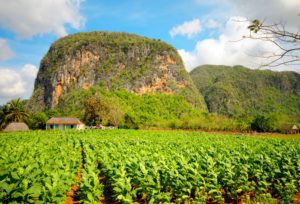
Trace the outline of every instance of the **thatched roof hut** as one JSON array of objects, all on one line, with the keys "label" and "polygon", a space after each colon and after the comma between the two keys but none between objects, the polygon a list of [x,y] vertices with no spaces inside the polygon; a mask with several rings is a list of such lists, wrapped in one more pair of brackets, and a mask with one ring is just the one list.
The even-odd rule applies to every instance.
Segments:
[{"label": "thatched roof hut", "polygon": [[24,131],[28,131],[29,129],[27,125],[25,123],[21,122],[13,122],[11,123],[2,131],[7,132],[11,132]]},{"label": "thatched roof hut", "polygon": [[300,133],[300,130],[297,125],[293,124],[295,125],[287,125],[283,128],[281,130],[282,133],[289,134],[295,134]]}]

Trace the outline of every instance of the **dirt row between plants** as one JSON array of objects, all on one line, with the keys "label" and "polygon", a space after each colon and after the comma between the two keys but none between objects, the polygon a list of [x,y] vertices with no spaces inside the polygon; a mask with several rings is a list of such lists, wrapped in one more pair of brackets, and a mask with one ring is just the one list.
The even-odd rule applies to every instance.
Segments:
[{"label": "dirt row between plants", "polygon": [[79,204],[80,202],[80,197],[78,193],[79,193],[80,187],[79,185],[81,181],[82,176],[82,172],[84,168],[85,163],[84,156],[84,152],[83,145],[81,145],[80,149],[80,153],[81,155],[79,168],[76,175],[75,180],[76,181],[74,185],[72,185],[71,189],[66,193],[66,197],[67,196],[64,202],[64,204]]},{"label": "dirt row between plants", "polygon": [[[80,188],[80,183],[82,179],[82,173],[85,167],[85,152],[82,144],[81,143],[80,151],[80,155],[81,155],[80,159],[80,163],[75,179],[75,184],[71,186],[70,190],[66,193],[66,198],[64,202],[64,204],[77,204],[81,203]],[[104,190],[103,195],[100,199],[99,201],[100,203],[109,204],[119,204],[120,202],[114,200],[113,195],[112,188],[111,190],[111,185],[108,183],[107,178],[103,173],[103,171],[99,171],[101,172],[99,176],[99,182],[104,186]],[[101,166],[99,162],[98,167],[101,170]]]},{"label": "dirt row between plants", "polygon": [[[81,143],[80,152],[81,156],[80,160],[80,164],[75,178],[75,184],[71,186],[70,190],[66,193],[66,198],[64,202],[64,204],[77,204],[81,203],[80,190],[80,183],[82,179],[82,173],[85,167],[85,154],[84,149],[82,144]],[[121,202],[115,200],[113,194],[112,187],[108,179],[102,171],[101,163],[98,162],[98,169],[100,169],[99,180],[100,183],[104,186],[103,195],[99,198],[99,203],[108,204],[120,204]],[[240,204],[244,203],[242,199],[235,200],[227,197],[225,195],[224,200],[225,198],[225,203],[235,203]],[[293,200],[295,204],[300,204],[300,191],[298,191],[294,196]],[[147,203],[147,200],[144,198],[140,198],[135,202],[142,203]],[[209,204],[216,203],[212,200],[207,198],[206,203]],[[254,193],[250,193],[249,198],[253,199],[254,195]]]},{"label": "dirt row between plants", "polygon": [[113,193],[111,185],[108,181],[108,179],[104,174],[102,170],[101,172],[101,163],[98,163],[98,169],[100,169],[99,182],[104,186],[103,195],[100,199],[100,203],[107,204],[118,204],[121,202],[115,201],[115,199],[113,197]]}]

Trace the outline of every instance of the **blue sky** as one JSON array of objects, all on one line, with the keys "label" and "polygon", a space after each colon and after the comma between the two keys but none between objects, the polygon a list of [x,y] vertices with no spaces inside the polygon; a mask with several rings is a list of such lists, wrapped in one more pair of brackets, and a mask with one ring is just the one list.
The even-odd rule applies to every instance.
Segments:
[{"label": "blue sky", "polygon": [[[200,4],[195,1],[191,1],[185,0],[181,1],[159,0],[148,1],[142,0],[119,0],[107,1],[87,0],[80,3],[80,14],[85,20],[81,28],[77,29],[72,27],[66,23],[65,28],[69,34],[80,32],[85,32],[98,30],[103,31],[110,31],[127,32],[158,39],[165,41],[179,49],[185,49],[192,50],[196,42],[201,39],[206,37],[210,33],[204,32],[189,40],[183,36],[171,37],[169,33],[171,28],[184,22],[197,18],[204,19],[218,9],[213,4]],[[43,55],[45,55],[49,47],[54,41],[60,37],[55,34],[50,32],[46,33],[38,33],[32,36],[24,38],[18,37],[16,33],[10,31],[4,28],[0,28],[0,38],[6,38],[10,46],[15,53],[15,57],[5,61],[0,62],[0,66],[18,67],[28,63],[38,66]]]},{"label": "blue sky", "polygon": [[[0,0],[0,104],[4,103],[13,98],[19,97],[26,98],[30,97],[40,62],[52,43],[60,37],[77,32],[100,31],[113,31],[133,33],[152,38],[160,39],[174,46],[182,57],[188,71],[201,64],[220,64],[233,65],[240,64],[257,69],[259,60],[251,58],[258,53],[277,50],[273,45],[246,40],[240,43],[233,43],[249,33],[246,27],[250,24],[247,20],[256,18],[278,20],[286,19],[292,28],[299,28],[299,17],[293,15],[300,11],[300,0],[254,0],[250,1],[240,0],[153,0],[83,0],[14,0],[10,1]],[[291,70],[300,72],[299,67],[280,67],[274,70]]]}]

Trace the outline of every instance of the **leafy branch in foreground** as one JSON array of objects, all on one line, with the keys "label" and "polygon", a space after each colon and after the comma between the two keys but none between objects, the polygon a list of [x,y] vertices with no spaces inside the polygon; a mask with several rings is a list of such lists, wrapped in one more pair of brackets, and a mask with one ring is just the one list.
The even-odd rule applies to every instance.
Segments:
[{"label": "leafy branch in foreground", "polygon": [[251,33],[247,36],[242,36],[245,38],[257,40],[261,40],[266,42],[270,42],[278,48],[275,52],[266,55],[262,57],[267,59],[267,63],[263,64],[262,66],[276,67],[282,65],[300,65],[300,30],[296,31],[288,31],[285,24],[283,23],[266,24],[255,18],[248,27]]}]

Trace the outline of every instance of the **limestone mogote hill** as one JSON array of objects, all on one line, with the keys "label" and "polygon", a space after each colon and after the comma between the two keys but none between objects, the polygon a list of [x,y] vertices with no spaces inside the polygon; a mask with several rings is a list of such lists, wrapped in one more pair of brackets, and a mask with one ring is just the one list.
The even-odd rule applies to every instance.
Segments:
[{"label": "limestone mogote hill", "polygon": [[254,70],[240,66],[228,67],[230,66],[203,65],[196,68],[191,71],[190,75],[199,91],[199,92],[203,94],[209,112],[215,113],[219,115],[226,115],[230,117],[241,118],[244,120],[248,117],[255,116],[259,114],[274,114],[285,115],[287,119],[295,118],[295,121],[300,121],[300,74],[290,71],[280,72],[276,72],[268,70]]},{"label": "limestone mogote hill", "polygon": [[185,69],[182,61],[175,48],[161,41],[147,38],[132,34],[112,32],[89,32],[87,33],[79,33],[61,38],[52,44],[48,52],[41,61],[40,68],[36,79],[33,94],[28,103],[32,110],[37,111],[42,111],[54,108],[59,104],[61,98],[70,91],[75,90],[87,90],[96,85],[100,85],[110,90],[123,89],[141,95],[145,93],[158,93],[171,94],[175,93],[183,96],[192,104],[201,110],[207,110],[203,97],[196,88]]}]

